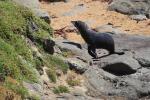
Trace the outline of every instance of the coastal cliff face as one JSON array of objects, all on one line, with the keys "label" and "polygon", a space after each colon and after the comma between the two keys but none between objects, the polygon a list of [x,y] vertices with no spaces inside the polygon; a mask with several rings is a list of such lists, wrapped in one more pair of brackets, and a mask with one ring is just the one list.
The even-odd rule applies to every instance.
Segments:
[{"label": "coastal cliff face", "polygon": [[[149,0],[126,0],[128,1],[120,0],[55,0],[41,0],[41,3],[37,0],[1,0],[0,3],[0,100],[74,100],[135,100],[140,99],[142,100],[149,99],[150,91],[150,40],[148,26],[149,28]],[[94,59],[88,54],[87,45],[79,34],[76,34],[76,30],[70,23],[71,20],[83,20],[96,31],[100,33],[107,32],[112,36],[115,42],[115,50],[125,52],[125,54],[121,55],[114,54],[107,56],[108,51],[99,49],[96,51],[99,57],[98,59]],[[131,35],[133,31],[137,35]],[[130,23],[128,25],[125,20]],[[96,12],[96,9],[101,10]],[[143,30],[140,29],[142,25]],[[146,36],[142,35],[146,33]],[[97,14],[99,11],[100,15]]]}]

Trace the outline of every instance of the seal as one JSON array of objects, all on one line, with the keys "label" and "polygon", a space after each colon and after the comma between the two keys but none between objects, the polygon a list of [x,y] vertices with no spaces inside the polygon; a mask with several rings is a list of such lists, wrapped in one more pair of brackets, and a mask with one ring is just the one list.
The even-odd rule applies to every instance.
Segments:
[{"label": "seal", "polygon": [[108,55],[114,54],[118,54],[121,55],[125,53],[123,52],[115,52],[115,47],[114,40],[110,34],[108,33],[100,33],[90,29],[87,24],[81,21],[71,21],[72,24],[77,28],[81,35],[83,39],[84,39],[88,46],[88,52],[92,57],[97,59],[98,57],[96,53],[96,49],[106,49],[109,53]]}]

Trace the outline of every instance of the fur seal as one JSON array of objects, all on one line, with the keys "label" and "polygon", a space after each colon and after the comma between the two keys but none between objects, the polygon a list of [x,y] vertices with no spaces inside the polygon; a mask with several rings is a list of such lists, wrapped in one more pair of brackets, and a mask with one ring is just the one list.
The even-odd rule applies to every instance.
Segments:
[{"label": "fur seal", "polygon": [[72,24],[77,28],[80,33],[82,37],[88,45],[88,52],[92,57],[97,58],[98,58],[97,54],[96,53],[96,49],[105,49],[109,51],[109,54],[108,55],[114,54],[118,54],[121,55],[125,53],[123,52],[115,52],[115,47],[114,40],[110,34],[106,33],[99,33],[95,31],[90,29],[87,24],[81,21],[71,21]]}]

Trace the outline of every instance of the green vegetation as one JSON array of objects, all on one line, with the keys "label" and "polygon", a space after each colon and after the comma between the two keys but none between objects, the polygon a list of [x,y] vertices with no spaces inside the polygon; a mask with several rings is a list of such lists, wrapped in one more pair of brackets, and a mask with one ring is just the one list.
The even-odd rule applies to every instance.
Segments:
[{"label": "green vegetation", "polygon": [[[47,66],[48,68],[47,73],[50,78],[55,83],[57,78],[56,74],[56,70],[58,69],[62,69],[63,73],[66,73],[69,67],[68,66],[62,59],[57,56],[53,56],[49,54],[46,53],[43,48],[43,43],[45,39],[51,39],[53,31],[52,28],[50,28],[48,24],[39,18],[35,17],[30,10],[24,7],[19,6],[11,1],[12,0],[1,0],[0,3],[0,81],[4,84],[2,85],[15,93],[19,95],[24,99],[28,96],[28,92],[23,86],[21,83],[24,81],[30,82],[34,83],[34,82],[38,83],[39,81],[37,70],[41,70],[43,66]],[[30,40],[29,39],[37,46],[39,51],[42,55],[42,57],[37,56],[33,49],[31,47],[32,44],[26,40]],[[68,88],[63,86],[60,86],[56,88],[55,89],[56,92],[69,92]],[[10,82],[7,81],[7,77],[10,77],[18,82],[20,84],[14,84]],[[38,96],[33,99],[38,100]],[[35,30],[33,27],[34,24]]]},{"label": "green vegetation", "polygon": [[73,57],[75,54],[71,51],[67,50],[63,50],[62,55],[62,56],[67,57]]},{"label": "green vegetation", "polygon": [[29,95],[27,89],[25,88],[19,83],[16,84],[12,82],[11,81],[6,79],[5,83],[4,81],[4,86],[9,89],[20,95],[21,95],[22,99],[28,96]]},{"label": "green vegetation", "polygon": [[53,91],[55,94],[65,93],[69,93],[69,91],[68,87],[61,85],[59,86],[54,88]]},{"label": "green vegetation", "polygon": [[49,78],[52,82],[56,83],[56,74],[55,70],[49,69],[47,70],[46,71],[46,72]]},{"label": "green vegetation", "polygon": [[[33,54],[29,46],[26,41],[26,39],[28,36],[32,36],[32,37],[35,41],[35,43],[41,45],[42,48],[42,46],[41,42],[46,38],[50,38],[52,34],[52,30],[47,23],[38,18],[33,15],[31,11],[26,8],[19,6],[15,4],[8,0],[9,1],[0,1],[0,44],[1,44],[0,48],[0,52],[1,56],[0,61],[1,69],[3,70],[1,74],[3,75],[10,76],[18,80],[28,80],[32,82],[37,82],[36,73],[34,70],[36,67],[37,60],[34,59]],[[38,30],[31,32],[30,27],[30,23],[28,22],[33,22],[37,24]]]},{"label": "green vegetation", "polygon": [[73,86],[77,86],[81,84],[80,80],[78,79],[69,79],[71,80],[67,80],[68,85]]},{"label": "green vegetation", "polygon": [[46,65],[50,68],[46,71],[47,73],[47,74],[52,82],[56,82],[57,76],[56,75],[56,71],[57,69],[61,69],[64,74],[67,73],[69,67],[68,64],[67,64],[58,56],[47,55],[45,59],[46,59],[46,63],[45,61]]},{"label": "green vegetation", "polygon": [[77,74],[73,71],[68,74],[66,82],[69,84],[67,85],[73,86],[77,86],[81,84],[81,80],[79,76],[77,76]]},{"label": "green vegetation", "polygon": [[62,73],[67,73],[68,68],[69,68],[68,64],[67,64],[58,56],[46,55],[46,58],[47,62],[46,63],[49,68],[58,69],[60,69],[64,72]]},{"label": "green vegetation", "polygon": [[[41,19],[34,16],[30,10],[24,7],[22,7],[14,3],[10,0],[1,0],[0,3],[0,81],[3,82],[4,86],[5,87],[9,89],[22,96],[22,98],[25,98],[28,94],[26,89],[21,85],[22,81],[34,82],[38,83],[38,79],[36,69],[40,68],[44,63],[43,62],[43,58],[42,60],[37,57],[35,57],[34,53],[30,47],[29,43],[27,42],[27,38],[30,38],[37,46],[42,47],[39,49],[43,50],[43,43],[44,39],[50,39],[52,35],[52,30],[47,23],[42,20]],[[5,78],[10,77],[20,83],[19,85],[10,83]],[[33,22],[35,26],[36,24],[37,29],[33,30],[32,28]]]}]

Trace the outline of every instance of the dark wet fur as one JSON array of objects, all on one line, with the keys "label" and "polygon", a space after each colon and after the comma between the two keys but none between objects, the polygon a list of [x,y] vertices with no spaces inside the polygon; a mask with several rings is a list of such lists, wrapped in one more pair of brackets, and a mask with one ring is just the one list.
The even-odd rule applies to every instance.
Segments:
[{"label": "dark wet fur", "polygon": [[89,29],[89,27],[84,22],[80,21],[72,21],[73,25],[77,28],[80,33],[82,37],[88,45],[88,52],[92,57],[97,58],[98,58],[97,54],[96,53],[96,49],[105,49],[109,51],[109,55],[112,54],[117,54],[121,55],[125,53],[123,52],[115,52],[115,47],[114,40],[110,34],[108,33],[100,33],[96,32],[93,30]]}]

